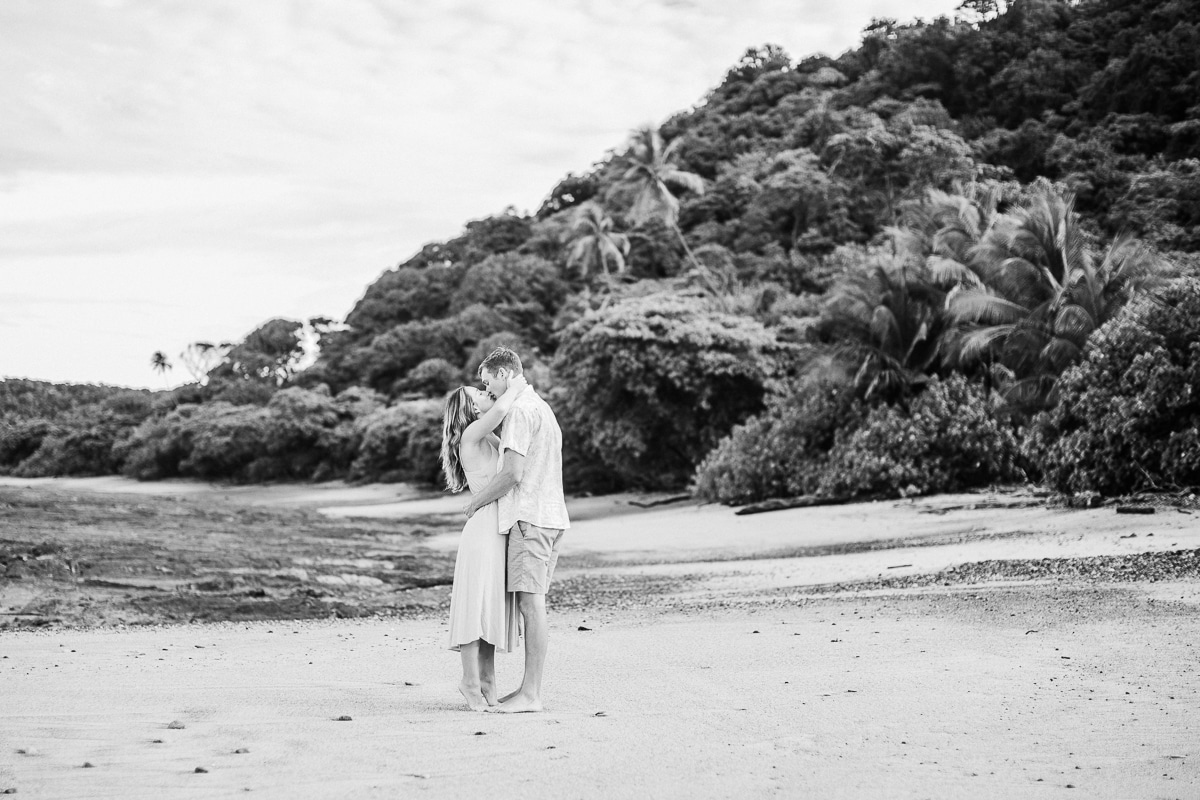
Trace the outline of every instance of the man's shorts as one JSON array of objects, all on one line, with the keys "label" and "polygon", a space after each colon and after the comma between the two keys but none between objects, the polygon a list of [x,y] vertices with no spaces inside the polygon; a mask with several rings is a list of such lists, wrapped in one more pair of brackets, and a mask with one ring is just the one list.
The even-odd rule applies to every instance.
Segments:
[{"label": "man's shorts", "polygon": [[535,594],[547,593],[558,558],[560,545],[564,530],[542,528],[521,520],[510,529],[507,556],[507,590],[513,592],[525,592]]}]

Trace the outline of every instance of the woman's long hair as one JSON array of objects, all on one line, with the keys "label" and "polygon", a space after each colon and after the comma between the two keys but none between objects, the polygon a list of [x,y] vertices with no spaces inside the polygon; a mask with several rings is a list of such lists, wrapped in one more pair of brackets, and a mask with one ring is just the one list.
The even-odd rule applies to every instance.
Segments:
[{"label": "woman's long hair", "polygon": [[460,492],[467,487],[467,479],[461,463],[459,450],[463,431],[478,418],[474,402],[463,386],[447,394],[444,405],[443,432],[441,452],[441,463],[447,486],[451,492]]}]

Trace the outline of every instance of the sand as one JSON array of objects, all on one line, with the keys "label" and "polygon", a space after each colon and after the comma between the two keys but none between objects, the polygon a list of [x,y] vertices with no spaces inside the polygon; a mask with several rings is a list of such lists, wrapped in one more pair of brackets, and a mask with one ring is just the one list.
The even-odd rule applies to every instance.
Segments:
[{"label": "sand", "polygon": [[[562,577],[608,585],[636,576],[662,578],[664,589],[655,595],[590,608],[564,602],[552,615],[544,714],[507,716],[467,712],[456,695],[457,655],[444,650],[442,619],[275,622],[0,634],[0,787],[33,798],[288,797],[735,797],[1200,797],[1200,593],[1196,582],[992,581],[969,585],[831,590],[828,584],[876,579],[986,559],[1113,555],[1200,547],[1197,518],[1168,508],[1147,517],[1116,516],[1111,507],[1082,511],[1049,508],[1020,493],[944,497],[737,517],[723,507],[687,505],[641,510],[619,497],[578,503]],[[345,486],[302,498],[335,514],[356,508],[387,517],[379,507],[401,502],[376,487],[373,501]],[[498,659],[504,688],[520,679],[520,655]],[[443,503],[420,513],[457,513],[453,500],[414,497],[413,503]],[[452,536],[430,546],[453,547]]]}]

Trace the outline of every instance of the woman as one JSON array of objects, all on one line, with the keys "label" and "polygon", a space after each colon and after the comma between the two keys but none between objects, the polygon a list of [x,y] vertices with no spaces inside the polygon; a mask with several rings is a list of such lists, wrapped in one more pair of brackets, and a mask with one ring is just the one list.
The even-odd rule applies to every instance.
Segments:
[{"label": "woman", "polygon": [[[459,688],[471,709],[478,711],[497,704],[494,664],[494,651],[511,652],[519,645],[518,610],[513,594],[505,591],[507,537],[498,532],[498,505],[492,502],[469,519],[462,532],[456,562],[450,609],[449,648],[461,652],[463,674]],[[474,387],[462,387],[451,392],[445,403],[441,461],[449,490],[457,493],[468,487],[473,494],[486,487],[498,470],[498,439],[493,432],[510,410],[517,396],[528,384],[522,376],[512,380],[506,392],[493,403],[488,394]]]}]

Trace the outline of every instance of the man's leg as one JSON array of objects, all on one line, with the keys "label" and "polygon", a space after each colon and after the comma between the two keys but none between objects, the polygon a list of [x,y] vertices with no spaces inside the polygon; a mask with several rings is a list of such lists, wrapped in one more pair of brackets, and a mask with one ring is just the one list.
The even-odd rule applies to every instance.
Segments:
[{"label": "man's leg", "polygon": [[559,544],[563,534],[562,530],[540,528],[520,521],[510,532],[508,574],[509,587],[516,595],[525,633],[525,670],[520,689],[504,698],[494,710],[510,713],[542,710],[541,692],[543,670],[548,648],[548,630],[546,597],[558,558]]},{"label": "man's leg", "polygon": [[496,711],[507,713],[538,712],[543,710],[541,699],[541,689],[543,670],[548,648],[548,628],[545,595],[527,592],[517,592],[517,599],[524,624],[525,642],[524,674],[521,687],[496,707]]}]

